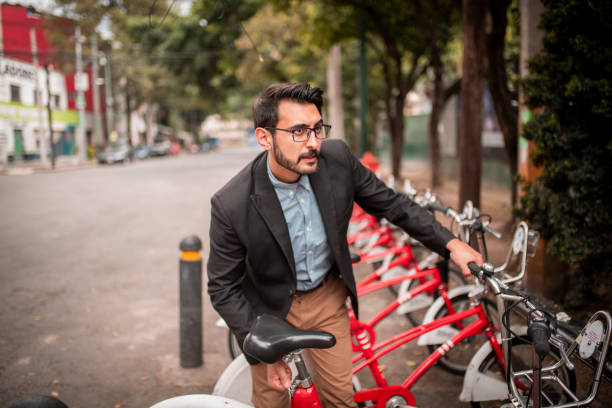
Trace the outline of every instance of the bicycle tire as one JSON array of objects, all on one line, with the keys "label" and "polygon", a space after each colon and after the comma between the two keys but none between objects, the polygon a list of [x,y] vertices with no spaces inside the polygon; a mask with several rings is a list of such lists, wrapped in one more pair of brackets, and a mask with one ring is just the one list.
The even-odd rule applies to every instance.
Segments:
[{"label": "bicycle tire", "polygon": [[[512,365],[517,370],[527,369],[530,365],[532,351],[532,347],[527,341],[526,335],[512,338]],[[504,374],[494,351],[491,351],[482,361],[479,366],[478,371],[485,374],[504,378]],[[542,388],[550,398],[555,406],[570,401],[563,392],[559,392],[559,386],[543,381]],[[572,392],[576,392],[576,381],[575,372],[562,365],[556,373],[563,382]],[[505,401],[483,401],[479,402],[471,402],[472,408],[481,408],[498,407]],[[551,350],[548,357],[543,360],[543,366],[550,362],[551,359],[558,360],[560,354],[557,347],[551,344]]]},{"label": "bicycle tire", "polygon": [[239,346],[236,338],[233,334],[231,330],[228,329],[228,335],[227,339],[228,351],[232,360],[233,360],[242,353],[242,351]]},{"label": "bicycle tire", "polygon": [[[437,361],[438,366],[448,372],[458,375],[464,375],[472,357],[480,347],[487,340],[485,334],[481,334],[476,336],[470,336],[454,346]],[[467,294],[463,294],[450,299],[455,312],[466,310],[472,307],[471,300]],[[489,299],[485,298],[481,300],[486,312],[492,322],[496,321],[494,314],[498,313],[494,302]],[[448,315],[448,310],[445,304],[435,313],[435,318],[437,319]],[[464,327],[477,319],[477,316],[471,316],[471,318],[460,320]],[[427,346],[432,354],[441,344]]]},{"label": "bicycle tire", "polygon": [[[456,287],[467,285],[467,280],[462,274],[460,269],[453,264],[449,264],[448,285],[449,290]],[[419,310],[405,313],[404,315],[413,327],[419,326],[423,321],[424,315],[427,309],[422,309],[424,310]],[[420,283],[417,279],[410,282],[408,289],[411,290],[417,287]],[[437,294],[433,295],[437,297]]]}]

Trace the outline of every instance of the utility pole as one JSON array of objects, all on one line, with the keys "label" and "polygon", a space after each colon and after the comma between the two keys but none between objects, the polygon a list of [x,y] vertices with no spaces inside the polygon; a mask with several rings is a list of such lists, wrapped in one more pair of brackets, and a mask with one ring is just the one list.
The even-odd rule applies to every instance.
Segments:
[{"label": "utility pole", "polygon": [[49,62],[46,62],[45,65],[46,78],[47,96],[47,105],[48,119],[49,137],[51,152],[51,167],[55,169],[55,148],[53,138],[52,118],[51,101],[50,81],[50,77]]},{"label": "utility pole", "polygon": [[79,25],[75,29],[75,42],[76,64],[77,73],[75,79],[75,86],[77,93],[77,98],[76,103],[79,114],[79,124],[78,124],[76,137],[79,161],[84,163],[86,159],[85,122],[85,107],[84,92],[87,88],[88,84],[88,80],[83,73],[81,35],[81,31]]},{"label": "utility pole", "polygon": [[47,151],[47,139],[45,136],[43,114],[42,93],[40,89],[39,66],[39,62],[35,32],[35,27],[30,27],[30,36],[31,50],[33,59],[33,63],[35,71],[35,91],[38,115],[38,127],[40,146],[40,155],[41,163],[46,166],[48,164]]},{"label": "utility pole", "polygon": [[98,48],[97,35],[94,33],[92,37],[92,75],[93,97],[94,121],[94,134],[93,143],[97,145],[101,144],[102,138],[100,107],[100,96],[98,82]]},{"label": "utility pole", "polygon": [[105,93],[106,109],[107,131],[109,133],[115,130],[114,117],[113,102],[111,72],[111,65],[110,56],[106,54],[103,54],[104,67],[105,75]]}]

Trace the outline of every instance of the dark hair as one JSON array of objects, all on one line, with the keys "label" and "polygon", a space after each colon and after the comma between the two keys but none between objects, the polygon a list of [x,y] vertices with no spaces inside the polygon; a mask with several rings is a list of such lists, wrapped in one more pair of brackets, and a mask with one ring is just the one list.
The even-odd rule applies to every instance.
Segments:
[{"label": "dark hair", "polygon": [[308,83],[279,83],[267,86],[253,104],[252,108],[254,124],[255,128],[260,127],[275,127],[278,121],[278,105],[281,100],[288,99],[300,103],[311,103],[315,105],[320,113],[322,112],[323,96],[323,90],[319,88],[311,88]]}]

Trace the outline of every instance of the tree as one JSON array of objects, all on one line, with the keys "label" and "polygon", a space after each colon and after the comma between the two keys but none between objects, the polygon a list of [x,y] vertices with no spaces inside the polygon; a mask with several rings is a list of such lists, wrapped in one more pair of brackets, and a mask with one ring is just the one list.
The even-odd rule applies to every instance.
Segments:
[{"label": "tree", "polygon": [[486,14],[486,0],[463,0],[462,12],[463,32],[463,54],[461,90],[461,104],[459,140],[459,207],[462,207],[467,200],[471,200],[476,207],[480,207],[480,197],[482,158],[482,145],[481,141],[482,125],[482,99],[485,76],[485,67],[483,62],[485,53],[485,35],[484,31]]},{"label": "tree", "polygon": [[454,30],[460,22],[455,1],[434,0],[424,4],[420,1],[414,2],[421,17],[422,29],[428,40],[428,54],[433,77],[432,84],[431,102],[432,106],[428,127],[429,145],[429,160],[431,172],[431,187],[441,187],[443,170],[438,126],[446,103],[452,94],[457,93],[460,88],[460,79],[452,80],[448,87],[445,86],[445,65],[443,61],[444,53],[454,35]]},{"label": "tree", "polygon": [[262,4],[261,0],[240,1],[236,0],[201,0],[193,2],[191,14],[186,17],[179,16],[172,11],[173,2],[142,0],[127,1],[117,0],[92,2],[84,0],[58,0],[66,9],[68,14],[82,25],[94,28],[102,18],[109,21],[114,37],[112,53],[113,69],[115,78],[124,78],[125,90],[128,94],[131,106],[137,106],[144,102],[159,105],[162,111],[170,112],[166,117],[176,117],[187,112],[217,109],[219,101],[225,101],[231,93],[240,83],[236,80],[235,69],[242,59],[244,53],[235,46],[235,40],[242,35],[242,22],[248,20]]},{"label": "tree", "polygon": [[323,87],[325,83],[325,66],[326,50],[313,38],[314,32],[309,27],[309,22],[317,17],[316,3],[299,3],[289,7],[277,4],[267,3],[244,23],[244,31],[236,41],[236,46],[243,56],[241,61],[236,65],[235,74],[241,85],[227,101],[226,111],[239,112],[245,116],[250,116],[251,103],[264,87],[275,82],[308,82],[315,86]]},{"label": "tree", "polygon": [[[518,162],[518,134],[517,81],[512,77],[516,78],[519,48],[517,42],[518,36],[513,33],[518,24],[516,16],[517,10],[513,0],[488,0],[488,6],[489,14],[491,18],[491,28],[486,38],[487,79],[498,123],[502,132],[512,181],[512,193],[511,201],[513,205],[517,204]],[[514,15],[512,30],[508,34],[508,15],[510,10],[513,17]]]},{"label": "tree", "polygon": [[609,203],[612,192],[612,140],[609,136],[612,120],[612,31],[609,21],[610,4],[604,1],[584,2],[580,0],[543,0],[545,10],[541,17],[541,25],[546,32],[543,42],[543,50],[529,62],[530,75],[524,82],[526,101],[534,116],[524,127],[524,136],[533,141],[537,148],[531,159],[536,166],[541,166],[542,172],[535,182],[526,186],[520,213],[549,241],[548,248],[570,266],[570,289],[565,297],[566,306],[577,306],[596,303],[608,307],[612,301],[612,295],[609,290],[612,284],[612,209]]},{"label": "tree", "polygon": [[401,180],[401,161],[403,146],[404,120],[404,105],[407,93],[411,90],[428,67],[428,61],[425,57],[426,49],[425,33],[421,30],[419,22],[421,18],[413,3],[400,1],[374,2],[363,0],[338,0],[319,3],[319,16],[315,23],[319,33],[332,43],[358,38],[360,21],[365,24],[366,38],[370,51],[374,53],[375,59],[380,69],[385,85],[383,101],[391,139],[391,161],[392,173],[396,180]]}]

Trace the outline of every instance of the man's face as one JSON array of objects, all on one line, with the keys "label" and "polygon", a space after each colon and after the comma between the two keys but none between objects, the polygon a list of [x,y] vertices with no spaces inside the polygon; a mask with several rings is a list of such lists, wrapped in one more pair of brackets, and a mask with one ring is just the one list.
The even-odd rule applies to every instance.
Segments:
[{"label": "man's face", "polygon": [[[303,174],[310,174],[316,172],[321,144],[321,140],[317,139],[313,133],[305,142],[293,142],[292,133],[276,130],[271,138],[270,167],[273,174],[280,180],[286,182],[295,182]],[[321,115],[314,104],[299,103],[288,100],[282,100],[278,107],[278,121],[275,127],[283,129],[312,128],[322,123]]]}]

